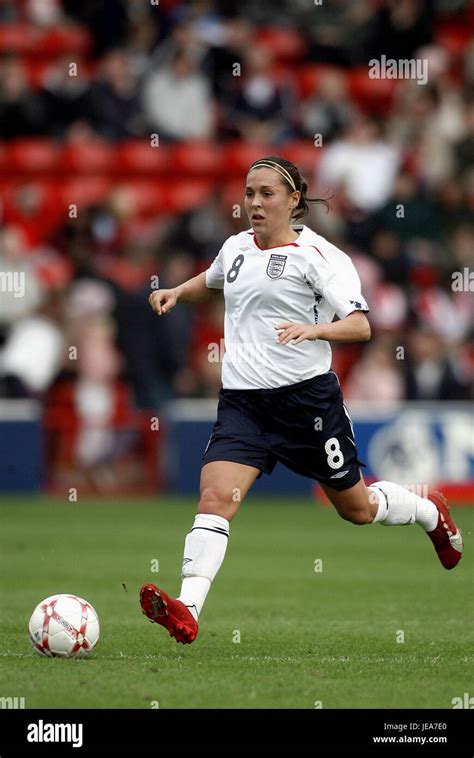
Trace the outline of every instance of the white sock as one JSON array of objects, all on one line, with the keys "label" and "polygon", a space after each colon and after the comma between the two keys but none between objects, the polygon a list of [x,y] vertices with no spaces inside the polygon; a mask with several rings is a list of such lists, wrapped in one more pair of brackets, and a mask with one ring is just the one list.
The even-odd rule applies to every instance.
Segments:
[{"label": "white sock", "polygon": [[186,605],[197,620],[200,613],[213,580],[223,561],[226,551],[229,533],[229,522],[221,516],[210,514],[197,514],[191,532],[186,536],[182,570],[182,582],[181,591],[178,599]]},{"label": "white sock", "polygon": [[368,488],[377,496],[378,508],[373,523],[378,522],[384,525],[401,525],[419,523],[427,532],[436,529],[439,514],[437,508],[430,500],[420,497],[413,492],[392,482],[380,481],[373,484]]}]

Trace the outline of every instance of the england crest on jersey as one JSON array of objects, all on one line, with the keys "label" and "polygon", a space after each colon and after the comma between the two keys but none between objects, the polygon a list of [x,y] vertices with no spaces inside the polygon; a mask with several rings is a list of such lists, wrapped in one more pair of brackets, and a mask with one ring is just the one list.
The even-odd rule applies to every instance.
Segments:
[{"label": "england crest on jersey", "polygon": [[267,267],[266,271],[267,275],[271,278],[277,278],[281,276],[284,270],[285,265],[287,258],[285,255],[271,254]]}]

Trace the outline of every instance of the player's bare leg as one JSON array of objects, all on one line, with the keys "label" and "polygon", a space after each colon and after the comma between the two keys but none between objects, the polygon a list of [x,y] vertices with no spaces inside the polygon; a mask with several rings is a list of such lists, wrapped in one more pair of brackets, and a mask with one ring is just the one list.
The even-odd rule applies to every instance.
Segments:
[{"label": "player's bare leg", "polygon": [[230,521],[234,518],[244,498],[260,473],[259,469],[248,465],[227,461],[218,461],[208,463],[202,467],[200,482],[200,500],[197,511],[198,514],[215,514]]},{"label": "player's bare leg", "polygon": [[424,498],[401,486],[387,481],[376,482],[367,488],[362,477],[357,484],[347,490],[339,491],[325,485],[322,486],[326,494],[342,518],[357,524],[379,523],[386,526],[418,523],[423,527],[434,546],[440,561],[446,569],[453,569],[461,559],[463,546],[462,536],[451,517],[446,499],[441,493],[431,492]]},{"label": "player's bare leg", "polygon": [[185,644],[194,641],[198,632],[197,620],[213,580],[223,561],[226,551],[229,533],[229,523],[236,514],[241,503],[260,472],[258,468],[228,461],[209,462],[201,469],[200,498],[197,513],[191,532],[186,536],[182,570],[182,586],[179,598],[175,599],[151,583],[145,584],[140,590],[140,601],[144,614],[151,620],[164,626],[177,641]]}]

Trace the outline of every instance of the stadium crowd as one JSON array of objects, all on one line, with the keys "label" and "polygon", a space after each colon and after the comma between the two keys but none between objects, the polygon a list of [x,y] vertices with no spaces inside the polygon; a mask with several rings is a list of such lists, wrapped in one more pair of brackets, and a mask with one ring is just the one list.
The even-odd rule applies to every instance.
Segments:
[{"label": "stadium crowd", "polygon": [[[155,275],[161,287],[172,287],[208,267],[226,237],[249,226],[243,210],[243,180],[247,165],[258,156],[281,153],[303,167],[315,197],[330,197],[331,212],[314,205],[306,222],[352,256],[371,309],[372,340],[366,344],[334,347],[334,364],[348,401],[453,400],[472,398],[474,355],[472,344],[473,300],[468,273],[474,258],[474,8],[461,0],[361,0],[356,3],[328,0],[319,5],[308,0],[197,0],[193,2],[126,0],[16,0],[0,0],[0,156],[2,211],[0,258],[1,283],[16,282],[19,288],[0,293],[0,397],[38,397],[47,404],[66,397],[73,386],[77,413],[106,418],[115,402],[158,409],[174,397],[215,397],[220,386],[220,364],[209,361],[209,347],[223,338],[223,304],[177,307],[165,318],[156,318],[146,302]],[[420,85],[416,79],[370,79],[369,61],[384,55],[388,58],[421,58],[428,63],[429,82]],[[104,438],[88,436],[83,443],[83,460],[104,446]],[[453,287],[456,272],[463,276],[464,286]]]}]

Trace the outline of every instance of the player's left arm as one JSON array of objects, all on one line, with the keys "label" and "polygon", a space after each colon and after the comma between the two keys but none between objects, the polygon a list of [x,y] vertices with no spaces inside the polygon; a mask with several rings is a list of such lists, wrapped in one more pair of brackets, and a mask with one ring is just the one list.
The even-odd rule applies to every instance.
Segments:
[{"label": "player's left arm", "polygon": [[281,344],[297,344],[305,340],[324,340],[336,342],[351,342],[368,341],[371,336],[371,328],[365,313],[357,310],[352,312],[345,317],[335,322],[324,324],[300,324],[285,322],[280,323],[274,326],[278,333],[277,342]]}]

